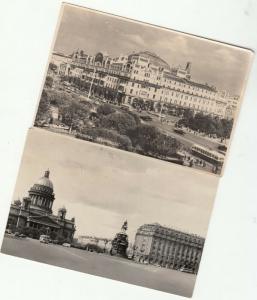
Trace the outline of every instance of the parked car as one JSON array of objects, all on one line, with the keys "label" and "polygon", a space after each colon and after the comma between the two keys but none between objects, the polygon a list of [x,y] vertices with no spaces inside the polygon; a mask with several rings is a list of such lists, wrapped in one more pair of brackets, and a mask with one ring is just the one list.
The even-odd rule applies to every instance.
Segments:
[{"label": "parked car", "polygon": [[186,268],[187,267],[183,267],[178,270],[180,271],[188,273],[192,273],[191,274],[193,273],[192,269]]},{"label": "parked car", "polygon": [[72,246],[68,243],[63,243],[62,246],[66,247],[70,247]]},{"label": "parked car", "polygon": [[6,229],[5,232],[7,234],[12,234],[12,233],[11,229]]},{"label": "parked car", "polygon": [[40,242],[43,243],[48,244],[50,240],[50,237],[47,235],[41,235],[39,239]]},{"label": "parked car", "polygon": [[19,237],[24,238],[28,237],[24,234],[19,234]]},{"label": "parked car", "polygon": [[178,128],[174,128],[173,131],[178,134],[183,135],[186,133],[182,130],[184,129]]}]

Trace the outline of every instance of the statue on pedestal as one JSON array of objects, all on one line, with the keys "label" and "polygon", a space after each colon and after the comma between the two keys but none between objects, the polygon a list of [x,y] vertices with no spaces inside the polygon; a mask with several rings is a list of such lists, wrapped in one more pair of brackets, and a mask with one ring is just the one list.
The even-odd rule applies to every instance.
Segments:
[{"label": "statue on pedestal", "polygon": [[112,247],[110,253],[112,255],[122,256],[123,257],[127,257],[127,253],[128,243],[128,236],[126,232],[128,227],[127,220],[126,220],[123,224],[121,228],[121,232],[117,233],[112,241]]}]

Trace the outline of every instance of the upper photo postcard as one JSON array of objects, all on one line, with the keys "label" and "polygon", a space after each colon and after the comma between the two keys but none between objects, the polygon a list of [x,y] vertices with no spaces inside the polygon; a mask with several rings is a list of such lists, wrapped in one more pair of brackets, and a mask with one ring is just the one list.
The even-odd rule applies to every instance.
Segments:
[{"label": "upper photo postcard", "polygon": [[34,125],[48,130],[71,135],[75,138],[89,141],[128,151],[207,172],[220,174],[226,157],[233,127],[241,103],[252,52],[248,50],[209,40],[93,11],[71,6],[65,6],[50,59],[47,74]]},{"label": "upper photo postcard", "polygon": [[185,297],[192,297],[201,260],[213,205],[220,177],[223,173],[233,131],[241,104],[253,55],[250,50],[85,8],[67,4],[63,4],[55,37],[48,63],[33,127],[29,130],[14,191],[1,251],[6,254],[28,259]]}]

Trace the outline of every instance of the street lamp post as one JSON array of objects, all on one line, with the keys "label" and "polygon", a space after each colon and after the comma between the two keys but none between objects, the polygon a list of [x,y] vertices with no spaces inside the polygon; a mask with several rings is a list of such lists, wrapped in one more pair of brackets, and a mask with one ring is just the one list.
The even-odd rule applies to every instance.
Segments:
[{"label": "street lamp post", "polygon": [[162,121],[162,117],[163,105],[165,105],[161,102],[160,101],[161,108],[159,116],[159,120]]},{"label": "street lamp post", "polygon": [[22,205],[21,204],[19,211],[18,217],[16,225],[16,230],[19,226],[20,217],[21,215]]},{"label": "street lamp post", "polygon": [[96,69],[94,66],[94,70],[91,82],[89,91],[88,96],[88,100],[90,100],[91,92],[93,84],[96,71]]}]

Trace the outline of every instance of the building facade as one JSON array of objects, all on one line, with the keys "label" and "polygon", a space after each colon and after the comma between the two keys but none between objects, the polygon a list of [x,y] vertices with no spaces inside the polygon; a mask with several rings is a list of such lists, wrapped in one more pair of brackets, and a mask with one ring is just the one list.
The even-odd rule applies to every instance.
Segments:
[{"label": "building facade", "polygon": [[82,235],[78,237],[78,243],[83,246],[90,245],[95,245],[103,249],[108,252],[109,252],[111,248],[111,244],[112,240],[110,239],[98,237],[86,235]]},{"label": "building facade", "polygon": [[134,259],[139,262],[146,262],[164,267],[178,270],[187,269],[194,273],[198,273],[199,264],[200,262],[204,244],[204,238],[191,234],[165,227],[157,223],[152,224],[145,224],[138,228],[135,239],[134,248]]},{"label": "building facade", "polygon": [[52,207],[55,200],[55,196],[52,182],[49,178],[50,171],[46,171],[43,177],[42,177],[28,190],[28,197],[24,197],[21,201],[15,201],[11,206],[7,224],[7,227],[13,231],[21,232],[30,235],[35,238],[39,238],[39,234],[48,234],[53,239],[64,242],[72,242],[73,237],[76,229],[75,224],[75,217],[70,220],[66,218],[67,210],[63,207],[59,209],[57,215],[53,215]]},{"label": "building facade", "polygon": [[54,64],[56,66],[56,70],[55,70],[58,75],[60,71],[60,66],[65,63],[66,65],[66,63],[70,63],[71,62],[71,58],[70,54],[69,56],[59,52],[53,52],[51,58],[50,63]]},{"label": "building facade", "polygon": [[148,102],[166,104],[170,104],[176,107],[188,108],[194,111],[225,118],[228,104],[227,99],[222,96],[221,92],[214,87],[206,83],[200,83],[192,80],[191,75],[192,63],[188,61],[184,67],[170,67],[168,63],[154,53],[147,51],[143,51],[126,55],[122,55],[112,58],[99,52],[94,56],[87,55],[82,51],[76,51],[71,56],[71,62],[63,63],[60,67],[60,75],[79,78],[83,81],[93,85],[93,88],[98,87],[108,88],[113,90],[118,101],[127,104],[131,104],[139,99]]}]

